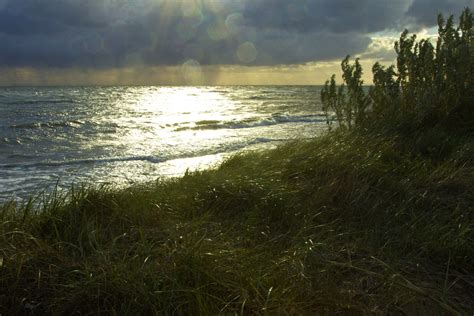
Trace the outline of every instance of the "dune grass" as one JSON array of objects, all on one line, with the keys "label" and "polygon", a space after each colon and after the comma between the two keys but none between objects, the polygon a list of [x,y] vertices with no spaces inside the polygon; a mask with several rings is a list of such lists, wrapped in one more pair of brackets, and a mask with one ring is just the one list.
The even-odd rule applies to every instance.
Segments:
[{"label": "dune grass", "polygon": [[44,201],[43,206],[7,204],[0,209],[0,312],[7,314],[31,313],[138,314],[325,314],[344,313],[447,314],[466,313],[474,309],[474,280],[472,266],[474,251],[473,215],[474,195],[473,142],[471,138],[456,137],[454,141],[445,135],[433,132],[418,135],[409,141],[380,135],[342,132],[336,132],[312,141],[291,143],[270,151],[234,156],[217,169],[187,174],[183,178],[161,181],[120,191],[105,187],[97,189],[75,189],[65,195],[58,194]]}]

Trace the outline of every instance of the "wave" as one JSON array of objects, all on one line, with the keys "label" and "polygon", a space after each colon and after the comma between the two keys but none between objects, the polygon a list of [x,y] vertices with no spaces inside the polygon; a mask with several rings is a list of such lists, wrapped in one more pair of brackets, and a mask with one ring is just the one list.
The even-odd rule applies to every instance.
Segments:
[{"label": "wave", "polygon": [[249,100],[264,100],[273,99],[273,97],[270,97],[258,95],[253,95],[255,96],[250,96],[246,98]]},{"label": "wave", "polygon": [[38,122],[19,124],[10,125],[9,128],[16,129],[25,129],[46,128],[68,127],[77,127],[86,124],[86,122],[78,120],[71,120],[67,121],[47,122]]},{"label": "wave", "polygon": [[7,156],[8,159],[36,159],[39,157],[35,155],[21,154],[12,154]]},{"label": "wave", "polygon": [[154,156],[128,156],[126,157],[120,157],[98,158],[81,159],[58,161],[46,161],[27,163],[0,164],[0,168],[10,169],[17,168],[23,168],[46,167],[66,166],[71,165],[90,164],[105,163],[117,162],[140,161],[147,161],[153,163],[158,163],[166,161],[166,159]]},{"label": "wave", "polygon": [[22,140],[18,138],[13,138],[3,137],[5,138],[0,138],[0,145],[20,145],[22,144]]},{"label": "wave", "polygon": [[234,129],[253,128],[258,127],[289,123],[319,123],[327,121],[324,115],[302,115],[298,116],[282,115],[274,115],[263,119],[259,118],[253,118],[241,120],[223,121],[216,121],[212,120],[206,121],[200,121],[195,123],[195,126],[186,126],[175,129],[175,131],[198,130]]},{"label": "wave", "polygon": [[72,99],[54,99],[50,100],[23,100],[6,102],[5,104],[10,105],[32,105],[39,104],[37,105],[46,104],[55,104],[72,103],[76,103],[76,101]]},{"label": "wave", "polygon": [[288,139],[277,139],[271,138],[259,137],[257,138],[256,138],[248,144],[251,145],[253,145],[262,143],[279,142],[284,142],[290,140]]},{"label": "wave", "polygon": [[[172,160],[191,158],[235,152],[252,145],[274,142],[281,142],[288,141],[288,139],[257,137],[257,138],[243,142],[230,145],[212,150],[203,150],[186,155],[186,154],[170,157],[159,157],[151,155],[116,157],[109,157],[93,158],[79,159],[55,161],[49,161],[27,162],[18,163],[0,164],[0,169],[11,169],[20,168],[22,169],[48,167],[59,167],[75,165],[85,165],[106,163],[140,161],[146,161],[152,163],[161,163]],[[36,157],[27,157],[31,159]]]}]

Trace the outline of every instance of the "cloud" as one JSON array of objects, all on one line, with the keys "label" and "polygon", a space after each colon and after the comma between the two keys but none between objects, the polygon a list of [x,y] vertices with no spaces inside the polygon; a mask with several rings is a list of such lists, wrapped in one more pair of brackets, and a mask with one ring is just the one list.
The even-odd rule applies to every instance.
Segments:
[{"label": "cloud", "polygon": [[370,34],[390,29],[400,29],[400,23],[409,20],[413,25],[428,26],[436,14],[430,11],[460,12],[469,0],[358,0],[300,0],[296,1],[280,0],[50,0],[0,0],[0,66],[19,67],[80,67],[100,69],[138,65],[178,65],[188,62],[204,65],[232,65],[236,64],[254,66],[262,65],[301,64],[309,62],[339,59],[347,54],[377,54]]},{"label": "cloud", "polygon": [[358,55],[357,57],[364,60],[369,60],[371,61],[376,60],[383,63],[393,63],[396,58],[396,54],[394,48],[394,42],[398,39],[391,37],[377,37],[372,39],[372,41],[368,47],[363,53]]},{"label": "cloud", "polygon": [[395,22],[402,16],[410,4],[412,0],[373,0],[345,1],[323,0],[302,0],[298,1],[276,0],[249,0],[244,12],[245,17],[249,20],[250,23],[260,28],[272,27],[282,29],[292,29],[302,32],[319,31],[338,32],[360,32],[364,33],[381,31],[389,27],[395,26]]},{"label": "cloud", "polygon": [[[47,25],[51,23],[56,25],[61,24],[65,26],[96,27],[104,27],[118,14],[117,10],[123,6],[117,1],[97,0],[27,0],[15,1],[10,0],[7,4],[5,4],[3,10],[17,16],[21,19],[23,17],[27,20],[33,17],[36,21],[41,20]],[[39,29],[42,26],[38,25]]]},{"label": "cloud", "polygon": [[453,15],[457,17],[463,9],[468,7],[473,8],[473,4],[472,0],[414,0],[412,4],[407,11],[406,16],[412,19],[416,25],[428,27],[433,26],[437,24],[437,16],[440,12],[445,16]]}]

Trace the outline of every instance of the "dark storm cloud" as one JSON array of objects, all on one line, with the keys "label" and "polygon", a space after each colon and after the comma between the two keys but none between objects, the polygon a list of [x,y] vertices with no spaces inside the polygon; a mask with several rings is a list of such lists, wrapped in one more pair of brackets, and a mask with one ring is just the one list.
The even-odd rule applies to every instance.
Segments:
[{"label": "dark storm cloud", "polygon": [[321,60],[338,59],[347,54],[363,53],[372,44],[368,33],[394,28],[404,19],[408,19],[416,25],[430,25],[434,24],[432,11],[459,12],[470,2],[463,0],[398,0],[302,0],[296,1],[278,0],[60,0],[0,0],[0,65],[7,66],[111,68],[137,64],[152,65],[176,65],[191,59],[203,64],[237,64],[260,65],[295,64]]},{"label": "dark storm cloud", "polygon": [[467,7],[471,7],[472,8],[474,4],[473,0],[415,0],[408,10],[407,16],[413,18],[418,25],[423,26],[431,26],[437,24],[437,14],[442,12],[445,16],[454,15],[456,18],[462,10]]},{"label": "dark storm cloud", "polygon": [[39,34],[56,33],[61,32],[63,25],[54,21],[46,20],[33,16],[29,16],[19,13],[10,12],[6,11],[0,11],[0,33],[15,35],[28,37],[32,35]]},{"label": "dark storm cloud", "polygon": [[[41,20],[45,23],[44,27],[48,28],[49,23],[60,23],[64,26],[102,27],[108,23],[114,12],[118,7],[118,2],[112,7],[111,1],[105,0],[11,0],[4,6],[3,11],[17,16],[20,20],[24,18],[27,24],[29,19]],[[36,27],[42,29],[41,25],[35,24]]]},{"label": "dark storm cloud", "polygon": [[385,0],[362,0],[352,1],[318,0],[302,0],[298,1],[276,0],[256,0],[249,3],[245,10],[245,16],[249,19],[251,23],[259,27],[272,27],[286,29],[294,29],[301,32],[316,31],[343,32],[353,31],[362,32],[376,32],[394,26],[396,21],[402,16],[410,1],[406,0],[389,1]]}]

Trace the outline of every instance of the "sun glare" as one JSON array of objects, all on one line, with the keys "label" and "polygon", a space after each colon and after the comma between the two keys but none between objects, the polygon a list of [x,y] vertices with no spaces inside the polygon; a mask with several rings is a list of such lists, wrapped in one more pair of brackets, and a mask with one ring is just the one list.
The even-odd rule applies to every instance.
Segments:
[{"label": "sun glare", "polygon": [[[123,136],[123,142],[132,145],[127,149],[129,155],[144,155],[151,152],[160,153],[168,151],[176,151],[176,148],[182,148],[182,152],[178,156],[185,159],[178,159],[163,165],[167,174],[180,174],[188,168],[197,168],[201,165],[211,165],[222,158],[218,155],[209,155],[204,159],[193,161],[189,153],[199,147],[203,149],[203,152],[206,156],[206,148],[212,147],[212,143],[224,136],[230,131],[223,129],[199,129],[205,124],[213,123],[217,124],[229,118],[229,112],[239,104],[227,97],[214,88],[206,87],[151,87],[147,88],[137,88],[135,100],[127,100],[119,107],[127,107],[135,118],[123,118],[123,125],[135,124],[143,128],[130,128]],[[233,119],[241,119],[237,114]]]},{"label": "sun glare", "polygon": [[144,92],[138,103],[138,110],[146,112],[159,113],[161,114],[154,117],[156,123],[160,125],[167,125],[174,123],[186,121],[192,125],[202,120],[220,120],[224,118],[221,112],[232,106],[232,101],[227,98],[220,93],[207,88],[195,87],[161,87],[159,88],[153,88],[149,91]]}]

